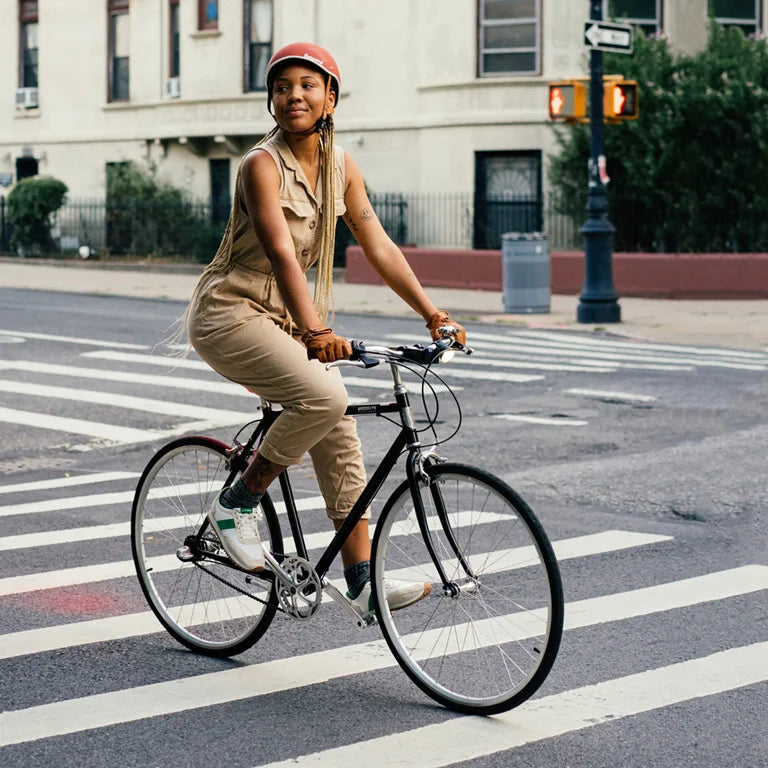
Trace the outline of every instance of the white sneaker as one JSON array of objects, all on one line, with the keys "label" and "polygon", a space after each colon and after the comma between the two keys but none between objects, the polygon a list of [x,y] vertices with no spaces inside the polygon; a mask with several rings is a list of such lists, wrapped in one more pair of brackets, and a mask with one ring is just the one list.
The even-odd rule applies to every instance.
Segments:
[{"label": "white sneaker", "polygon": [[[417,582],[403,581],[384,579],[387,603],[392,611],[404,608],[417,602],[430,594],[432,590],[432,584],[424,582]],[[358,596],[350,600],[357,612],[364,617],[374,612],[374,607],[371,583],[368,581]]]},{"label": "white sneaker", "polygon": [[262,570],[265,565],[264,551],[261,542],[257,524],[259,513],[251,508],[228,509],[222,506],[217,496],[208,512],[208,518],[219,538],[227,554],[237,565],[248,571]]}]

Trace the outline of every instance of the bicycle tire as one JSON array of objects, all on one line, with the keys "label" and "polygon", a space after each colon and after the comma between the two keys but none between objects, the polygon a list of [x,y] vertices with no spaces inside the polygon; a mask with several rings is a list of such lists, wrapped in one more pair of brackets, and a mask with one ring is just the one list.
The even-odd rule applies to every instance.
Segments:
[{"label": "bicycle tire", "polygon": [[[423,692],[446,707],[462,713],[491,715],[508,710],[528,699],[544,682],[556,658],[562,633],[564,608],[560,573],[551,544],[534,513],[513,489],[494,475],[475,467],[452,462],[425,466],[430,484],[419,483],[435,550],[449,580],[464,588],[456,597],[446,596],[419,527],[408,482],[403,482],[388,499],[378,521],[372,547],[372,570],[374,605],[382,633],[402,669]],[[391,611],[386,600],[385,580],[410,580],[431,585],[431,593],[418,602],[398,611]],[[436,511],[442,500],[459,553],[467,558],[476,579],[467,578]]]},{"label": "bicycle tire", "polygon": [[[164,445],[147,465],[139,481],[133,501],[131,535],[133,559],[144,596],[154,613],[171,636],[191,650],[211,656],[228,657],[248,650],[263,634],[276,614],[277,600],[274,583],[207,558],[184,562],[177,557],[177,550],[184,546],[186,537],[196,534],[215,495],[220,491],[229,473],[225,459],[227,445],[208,437],[184,437]],[[263,544],[275,554],[283,554],[283,542],[277,515],[269,496],[265,494],[261,502],[262,518],[259,526]],[[204,534],[207,543],[218,555],[227,556],[210,526]],[[262,603],[245,594],[258,596]]]}]

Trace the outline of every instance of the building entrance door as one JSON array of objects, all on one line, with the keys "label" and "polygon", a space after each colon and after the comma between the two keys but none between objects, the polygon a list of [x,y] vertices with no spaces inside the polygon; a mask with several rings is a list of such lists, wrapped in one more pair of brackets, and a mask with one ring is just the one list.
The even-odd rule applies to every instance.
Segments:
[{"label": "building entrance door", "polygon": [[475,153],[475,193],[473,247],[479,249],[501,249],[501,234],[508,232],[524,232],[541,231],[543,224],[541,169],[541,151],[490,151]]}]

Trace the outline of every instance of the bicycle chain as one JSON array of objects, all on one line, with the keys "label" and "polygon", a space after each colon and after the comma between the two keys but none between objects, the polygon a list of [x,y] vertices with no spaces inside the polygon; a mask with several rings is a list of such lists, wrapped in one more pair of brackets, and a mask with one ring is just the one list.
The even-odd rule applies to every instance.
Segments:
[{"label": "bicycle chain", "polygon": [[278,612],[286,613],[286,611],[277,604],[262,599],[252,594],[239,586],[228,581],[199,563],[195,561],[194,565],[217,580],[244,595],[267,606],[274,606]]}]

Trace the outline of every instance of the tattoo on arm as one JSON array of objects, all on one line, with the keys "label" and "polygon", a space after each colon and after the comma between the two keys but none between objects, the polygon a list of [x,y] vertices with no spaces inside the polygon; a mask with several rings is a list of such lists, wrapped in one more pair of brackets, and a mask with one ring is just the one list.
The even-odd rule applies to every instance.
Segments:
[{"label": "tattoo on arm", "polygon": [[364,208],[361,212],[360,216],[363,221],[367,221],[373,219],[374,215],[373,211],[369,208]]},{"label": "tattoo on arm", "polygon": [[350,215],[347,215],[343,217],[350,229],[354,232],[358,231],[358,227]]}]

